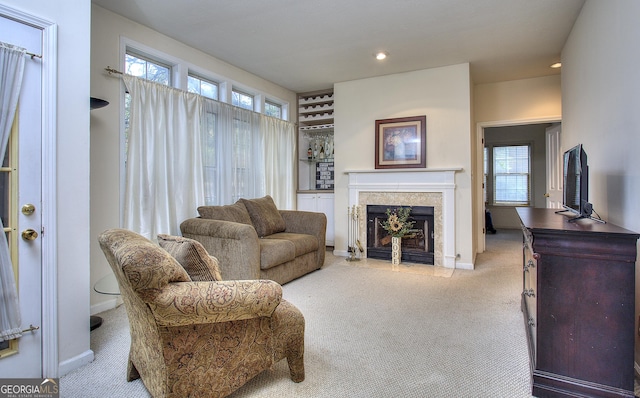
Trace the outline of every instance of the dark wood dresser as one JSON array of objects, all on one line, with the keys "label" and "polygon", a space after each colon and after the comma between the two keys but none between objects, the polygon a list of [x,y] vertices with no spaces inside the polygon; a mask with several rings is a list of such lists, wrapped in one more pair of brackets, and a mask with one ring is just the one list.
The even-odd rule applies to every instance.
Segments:
[{"label": "dark wood dresser", "polygon": [[634,397],[634,319],[636,242],[640,235],[611,224],[603,224],[587,219],[569,222],[570,214],[556,214],[554,209],[517,208],[523,231],[523,282],[522,305],[529,348],[532,380],[532,394],[537,397]]}]

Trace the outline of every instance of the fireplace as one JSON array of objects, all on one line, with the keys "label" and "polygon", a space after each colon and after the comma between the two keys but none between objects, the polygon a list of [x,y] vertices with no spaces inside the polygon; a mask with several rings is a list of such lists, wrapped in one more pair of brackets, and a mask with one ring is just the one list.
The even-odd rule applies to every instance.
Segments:
[{"label": "fireplace", "polygon": [[[434,207],[430,206],[412,206],[409,221],[415,221],[411,233],[402,238],[402,261],[434,265]],[[389,208],[397,208],[401,205],[366,205],[366,212],[367,236],[367,258],[373,258],[391,260],[391,237],[379,224],[387,218],[386,211]]]},{"label": "fireplace", "polygon": [[[349,207],[361,205],[363,216],[358,219],[358,227],[357,232],[365,250],[363,254],[365,258],[369,257],[367,250],[367,230],[365,212],[367,205],[385,205],[391,203],[400,203],[406,206],[434,206],[434,238],[433,243],[434,265],[449,268],[456,268],[456,239],[455,224],[456,216],[455,193],[456,189],[455,174],[463,169],[457,168],[448,169],[393,169],[348,171]],[[349,252],[345,250],[342,255],[349,256]]]}]

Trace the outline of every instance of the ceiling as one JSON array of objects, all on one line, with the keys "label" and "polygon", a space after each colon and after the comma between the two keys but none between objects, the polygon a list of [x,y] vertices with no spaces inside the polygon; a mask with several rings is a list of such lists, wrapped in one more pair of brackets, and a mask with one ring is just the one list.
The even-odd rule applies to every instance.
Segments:
[{"label": "ceiling", "polygon": [[[548,65],[560,60],[560,53],[585,0],[292,0],[213,0],[93,0],[93,3],[153,29],[188,45],[295,92],[305,92],[329,88],[339,82],[470,62],[473,81],[477,84],[544,76],[559,73]],[[377,61],[373,54],[382,50],[390,54],[385,61]]]}]

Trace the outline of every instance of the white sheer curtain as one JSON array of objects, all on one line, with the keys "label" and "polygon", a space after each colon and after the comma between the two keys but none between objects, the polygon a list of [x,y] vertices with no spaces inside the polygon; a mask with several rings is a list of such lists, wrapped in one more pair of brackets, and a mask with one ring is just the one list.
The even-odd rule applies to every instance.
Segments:
[{"label": "white sheer curtain", "polygon": [[265,191],[273,197],[276,205],[279,209],[295,209],[295,174],[296,146],[295,129],[293,124],[289,122],[271,117],[263,116],[261,122],[261,128],[264,139],[265,169]]},{"label": "white sheer curtain", "polygon": [[[4,159],[7,146],[16,111],[25,65],[25,49],[0,42],[0,159]],[[0,342],[21,337],[21,317],[17,292],[6,234],[3,233],[0,242]],[[3,230],[2,220],[0,220],[0,230]]]},{"label": "white sheer curtain", "polygon": [[260,130],[260,114],[224,103],[207,99],[203,99],[206,127],[203,131],[203,162],[205,170],[205,197],[208,205],[217,205],[232,204],[240,198],[253,198],[265,195],[265,178],[263,136]]},{"label": "white sheer curtain", "polygon": [[200,130],[203,122],[202,98],[198,95],[127,75],[122,76],[131,97],[130,120],[127,154],[125,204],[124,218],[125,228],[135,231],[152,240],[160,233],[180,235],[179,225],[183,221],[197,214],[196,208],[205,203]]},{"label": "white sheer curtain", "polygon": [[125,203],[125,227],[152,239],[159,233],[179,235],[179,224],[186,219],[197,215],[197,207],[203,205],[223,205],[235,203],[239,198],[255,198],[270,194],[279,208],[290,209],[295,208],[295,129],[292,123],[141,79],[124,74],[123,78],[131,96],[129,138],[128,137]]}]

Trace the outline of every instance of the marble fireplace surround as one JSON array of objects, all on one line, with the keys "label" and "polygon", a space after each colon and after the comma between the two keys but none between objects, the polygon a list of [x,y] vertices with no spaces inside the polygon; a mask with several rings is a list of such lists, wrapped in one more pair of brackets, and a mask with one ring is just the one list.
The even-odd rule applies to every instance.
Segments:
[{"label": "marble fireplace surround", "polygon": [[348,176],[349,206],[361,206],[361,217],[359,218],[358,233],[360,241],[366,243],[366,205],[434,206],[434,265],[449,268],[455,268],[456,264],[455,243],[455,172],[463,169],[394,169],[355,171],[345,171]]}]

